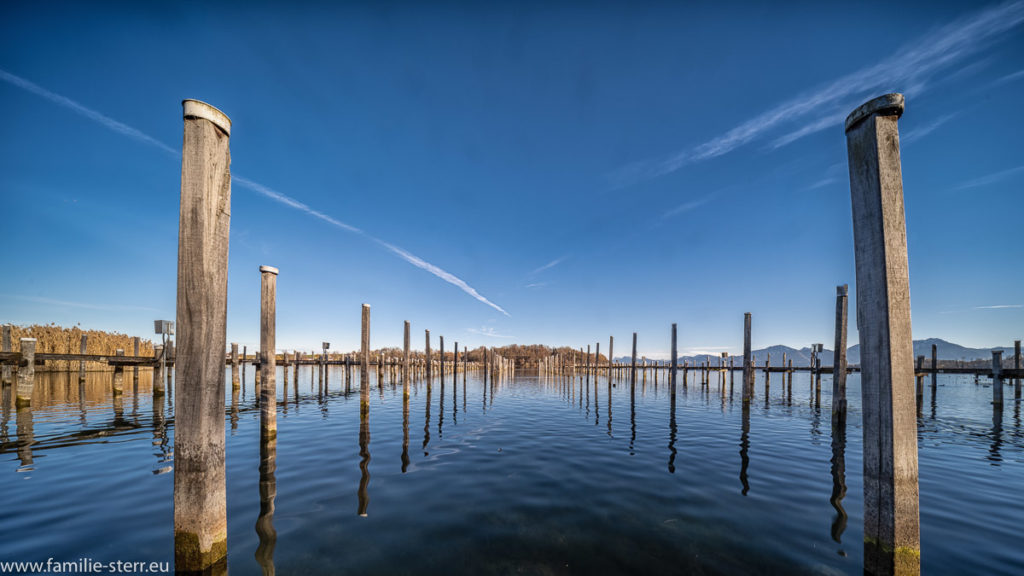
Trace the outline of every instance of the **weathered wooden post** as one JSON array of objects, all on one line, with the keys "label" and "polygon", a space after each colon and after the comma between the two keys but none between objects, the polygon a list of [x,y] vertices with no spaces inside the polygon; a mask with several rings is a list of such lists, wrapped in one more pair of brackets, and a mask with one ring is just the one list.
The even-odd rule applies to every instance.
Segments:
[{"label": "weathered wooden post", "polygon": [[16,408],[30,407],[31,403],[34,383],[35,363],[35,354],[37,342],[35,338],[20,338],[20,348],[22,363],[17,369]]},{"label": "weathered wooden post", "polygon": [[918,408],[922,407],[923,399],[923,384],[924,376],[923,372],[924,356],[920,355],[916,358],[915,375],[916,400]]},{"label": "weathered wooden post", "polygon": [[[114,396],[123,394],[123,379],[124,367],[120,364],[115,364],[113,374],[113,392]],[[122,357],[124,356],[124,349],[115,349],[115,356]]]},{"label": "weathered wooden post", "polygon": [[261,386],[260,390],[261,438],[275,438],[277,433],[276,419],[276,280],[279,272],[277,268],[269,266],[260,266],[259,270],[261,275],[260,344],[260,372]]},{"label": "weathered wooden post", "polygon": [[610,386],[612,379],[612,374],[614,370],[613,350],[614,348],[614,337],[610,335],[609,339],[608,366],[608,381]]},{"label": "weathered wooden post", "polygon": [[175,403],[174,521],[175,525],[175,570],[180,571],[203,571],[226,559],[225,418],[225,375],[223,356],[226,340],[227,279],[231,189],[229,140],[231,122],[222,112],[202,102],[185,99],[179,232],[176,324],[181,355],[175,358],[174,371],[177,388]]},{"label": "weathered wooden post", "polygon": [[231,370],[232,388],[240,388],[239,373],[238,343],[231,343]]},{"label": "weathered wooden post", "polygon": [[[86,360],[80,360],[79,365],[79,381],[85,381],[86,367]],[[87,352],[87,335],[83,334],[81,337],[80,350],[80,354],[84,356]],[[162,346],[161,351],[162,353]],[[162,377],[162,370],[161,375]]]},{"label": "weathered wooden post", "polygon": [[425,329],[425,367],[428,390],[430,386],[432,367],[430,336],[430,331]]},{"label": "weathered wooden post", "polygon": [[631,387],[635,387],[636,381],[637,353],[637,334],[638,333],[634,332],[632,338],[631,372],[630,370]]},{"label": "weathered wooden post", "polygon": [[453,374],[453,386],[457,384],[458,364],[458,341],[454,342],[453,355],[452,376]]},{"label": "weathered wooden post", "polygon": [[998,409],[1003,408],[1003,384],[1001,376],[1002,366],[1002,350],[992,350],[992,370],[993,392],[993,406]]},{"label": "weathered wooden post", "polygon": [[754,373],[751,345],[751,313],[748,312],[744,314],[744,343],[742,395],[742,401],[748,404],[752,397]]},{"label": "weathered wooden post", "polygon": [[409,395],[410,373],[410,330],[411,326],[409,321],[404,321],[404,342],[403,361],[402,372],[403,394],[404,398],[408,399]]},{"label": "weathered wooden post", "polygon": [[[12,352],[12,326],[9,324],[4,324],[2,328],[2,349],[3,352]],[[11,382],[12,376],[11,377],[12,371],[10,366],[4,365],[0,374],[0,384],[5,385]]]},{"label": "weathered wooden post", "polygon": [[369,385],[370,347],[370,304],[362,304],[361,327],[361,332],[360,367],[361,373],[360,377],[361,389],[361,415],[365,418],[369,411]]},{"label": "weathered wooden post", "polygon": [[[135,358],[138,358],[140,353],[140,337],[133,337],[133,354]],[[137,392],[138,383],[138,379],[139,369],[137,363],[133,369],[133,381],[134,391]]]},{"label": "weathered wooden post", "polygon": [[1014,367],[1017,372],[1018,370],[1018,376],[1015,380],[1015,399],[1021,399],[1022,389],[1022,380],[1019,375],[1019,371],[1021,368],[1021,340],[1016,340],[1014,346]]},{"label": "weathered wooden post", "polygon": [[913,349],[911,331],[908,261],[897,122],[905,105],[901,94],[890,94],[871,100],[852,112],[846,120],[857,282],[857,321],[861,351],[861,379],[863,414],[865,571],[879,573],[920,573],[919,499],[916,410],[913,387]]},{"label": "weathered wooden post", "polygon": [[931,385],[933,394],[937,386],[937,373],[938,369],[937,360],[937,345],[932,343],[931,354],[931,368],[932,372],[931,377]]},{"label": "weathered wooden post", "polygon": [[832,415],[832,427],[845,426],[847,410],[846,385],[847,373],[847,330],[848,308],[848,285],[837,286],[835,326],[835,342],[833,368]]},{"label": "weathered wooden post", "polygon": [[677,324],[673,322],[671,329],[671,361],[669,383],[673,400],[673,402],[676,394],[676,374],[678,367],[677,344]]},{"label": "weathered wooden post", "polygon": [[443,383],[444,379],[445,356],[444,353],[444,336],[439,336],[439,373],[441,382]]}]

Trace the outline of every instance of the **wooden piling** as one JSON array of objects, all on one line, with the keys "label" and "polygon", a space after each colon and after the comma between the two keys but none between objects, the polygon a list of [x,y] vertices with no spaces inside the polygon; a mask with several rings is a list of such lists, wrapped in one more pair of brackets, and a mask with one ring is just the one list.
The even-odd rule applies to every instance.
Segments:
[{"label": "wooden piling", "polygon": [[231,343],[231,370],[232,388],[240,388],[239,375],[239,368],[238,347],[238,343]]},{"label": "wooden piling", "polygon": [[427,385],[429,389],[431,379],[432,365],[431,353],[430,332],[429,330],[425,330],[425,366]]},{"label": "wooden piling", "polygon": [[259,270],[261,275],[260,350],[260,374],[261,382],[260,395],[261,425],[261,439],[275,439],[277,432],[276,421],[276,280],[279,272],[277,268],[269,266],[260,266]]},{"label": "wooden piling", "polygon": [[673,322],[671,329],[671,361],[669,383],[673,400],[676,394],[676,373],[678,369],[677,340],[677,324]]},{"label": "wooden piling", "polygon": [[218,110],[202,102],[187,99],[184,103],[184,133],[179,231],[176,322],[181,355],[175,359],[174,370],[177,387],[175,402],[174,518],[175,530],[175,569],[179,571],[204,571],[226,559],[225,427],[225,375],[223,354],[226,338],[227,282],[231,190],[229,141],[230,120]]},{"label": "wooden piling", "polygon": [[845,426],[847,410],[846,385],[847,375],[847,330],[848,308],[848,285],[837,286],[835,326],[835,337],[833,367],[832,416],[832,427]]},{"label": "wooden piling", "polygon": [[863,429],[865,571],[877,573],[920,573],[919,496],[916,410],[913,386],[913,350],[911,330],[908,262],[898,130],[898,120],[903,111],[904,98],[899,94],[891,94],[869,101],[851,113],[846,121],[856,267],[858,328],[861,351],[861,374]]},{"label": "wooden piling", "polygon": [[444,345],[444,337],[439,335],[439,374],[441,382],[443,383],[445,374],[444,369],[445,364]]},{"label": "wooden piling", "polygon": [[[1021,368],[1021,361],[1022,357],[1021,352],[1021,340],[1016,340],[1014,346],[1014,369],[1019,372]],[[1018,376],[1015,380],[1015,388],[1014,395],[1016,400],[1020,400],[1022,393],[1022,379]]]},{"label": "wooden piling", "polygon": [[[2,326],[2,345],[0,345],[0,349],[4,352],[12,352],[12,327],[9,323]],[[12,379],[12,370],[10,366],[4,365],[0,370],[0,385],[6,385],[10,383]]]},{"label": "wooden piling", "polygon": [[747,312],[744,316],[743,380],[741,393],[743,402],[748,404],[751,399],[753,393],[754,377],[754,372],[751,345],[751,313]]},{"label": "wooden piling", "polygon": [[20,338],[20,351],[23,365],[19,366],[17,370],[17,377],[16,398],[15,403],[17,408],[27,407],[31,405],[34,384],[35,364],[35,354],[37,342],[35,338]]},{"label": "wooden piling", "polygon": [[[138,358],[140,354],[140,338],[136,336],[137,337],[133,337],[133,353],[134,357]],[[133,369],[133,381],[134,391],[137,392],[138,383],[139,369],[137,365]]]},{"label": "wooden piling", "polygon": [[411,327],[409,321],[404,321],[404,343],[403,358],[402,373],[403,395],[406,400],[409,396],[410,372],[410,331]]},{"label": "wooden piling", "polygon": [[631,387],[635,387],[636,381],[637,355],[637,334],[635,331],[632,336],[632,344],[631,367],[630,375],[631,383]]},{"label": "wooden piling", "polygon": [[931,368],[932,372],[931,377],[931,385],[933,394],[937,385],[937,375],[938,371],[937,358],[937,345],[932,344],[931,351]]},{"label": "wooden piling", "polygon": [[453,386],[457,384],[458,366],[458,341],[454,342],[453,355],[452,373],[453,379]]},{"label": "wooden piling", "polygon": [[370,355],[370,304],[362,304],[361,325],[361,347],[360,351],[361,389],[361,415],[365,417],[369,411],[369,393],[368,389],[369,377]]},{"label": "wooden piling", "polygon": [[[113,376],[112,381],[113,395],[123,395],[123,379],[124,367],[119,364],[114,366]],[[122,357],[124,356],[124,349],[115,349],[115,356]]]},{"label": "wooden piling", "polygon": [[[79,360],[79,381],[84,382],[85,380],[86,364],[85,360]],[[87,335],[83,334],[81,337],[80,348],[80,354],[84,355],[87,354]],[[163,372],[161,369],[160,375],[163,376]],[[161,346],[161,354],[163,349]]]},{"label": "wooden piling", "polygon": [[1001,376],[1002,366],[1002,350],[992,350],[992,370],[993,392],[993,399],[992,403],[995,409],[1000,409],[1003,407],[1003,384]]}]

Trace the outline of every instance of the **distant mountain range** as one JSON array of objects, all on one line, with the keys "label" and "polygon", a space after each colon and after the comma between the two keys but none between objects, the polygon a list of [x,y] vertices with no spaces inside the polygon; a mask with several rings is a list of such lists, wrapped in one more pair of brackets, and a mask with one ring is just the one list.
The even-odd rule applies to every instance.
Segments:
[{"label": "distant mountain range", "polygon": [[[969,348],[937,338],[914,340],[914,356],[924,355],[927,366],[930,362],[932,344],[936,345],[937,356],[939,360],[965,361],[980,360],[991,360],[992,350],[1003,350],[1004,361],[1013,355],[1013,347],[989,348]],[[770,358],[772,365],[780,365],[785,353],[787,360],[792,358],[794,366],[809,366],[812,349],[808,347],[797,349],[782,345],[776,345],[753,351],[752,353],[755,363],[762,365]],[[678,360],[680,365],[685,361],[692,365],[710,360],[712,366],[717,365],[720,359],[719,355],[680,356]],[[860,364],[860,347],[858,343],[847,350],[847,363],[851,364]],[[831,366],[833,362],[833,351],[826,348],[821,354],[821,366]],[[632,359],[628,356],[615,358],[617,362],[628,363]],[[743,357],[740,353],[734,363]],[[667,361],[658,361],[658,363],[667,363]]]}]

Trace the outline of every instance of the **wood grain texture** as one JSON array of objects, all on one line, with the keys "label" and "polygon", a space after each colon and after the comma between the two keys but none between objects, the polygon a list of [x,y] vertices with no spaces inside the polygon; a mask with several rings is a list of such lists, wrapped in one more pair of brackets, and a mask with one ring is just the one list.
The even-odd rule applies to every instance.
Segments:
[{"label": "wood grain texture", "polygon": [[266,266],[260,268],[261,285],[260,332],[260,378],[261,382],[260,393],[261,435],[265,438],[275,438],[277,433],[276,416],[276,289],[277,270]]},{"label": "wood grain texture", "polygon": [[846,384],[847,374],[847,357],[848,285],[837,286],[835,326],[834,356],[833,367],[832,418],[834,426],[845,425],[847,409]]},{"label": "wood grain texture", "polygon": [[869,572],[919,573],[920,562],[917,432],[907,246],[899,146],[898,121],[901,110],[885,107],[878,112],[863,115],[862,119],[848,126],[847,137],[856,266],[857,320],[861,350],[861,374],[864,446],[864,504],[865,570]]},{"label": "wood grain texture", "polygon": [[174,368],[175,386],[175,446],[174,489],[175,569],[181,571],[201,571],[226,558],[225,437],[225,376],[223,352],[226,341],[227,286],[231,191],[229,135],[212,121],[187,116],[184,121],[179,229],[176,326],[178,347]]}]

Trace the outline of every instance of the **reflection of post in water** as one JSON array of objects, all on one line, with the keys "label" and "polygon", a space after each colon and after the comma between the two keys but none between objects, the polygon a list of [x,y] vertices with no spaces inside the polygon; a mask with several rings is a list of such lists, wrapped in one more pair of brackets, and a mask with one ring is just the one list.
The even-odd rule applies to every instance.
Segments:
[{"label": "reflection of post in water", "polygon": [[232,387],[230,421],[232,430],[236,430],[238,425],[239,417],[239,401],[240,389]]},{"label": "reflection of post in water", "polygon": [[1002,410],[1002,406],[993,406],[993,412],[992,441],[989,452],[988,461],[995,463],[1002,462],[1001,450],[1002,442],[1002,423],[1003,417]]},{"label": "reflection of post in water", "polygon": [[[841,543],[841,537],[846,528],[848,516],[842,505],[847,489],[845,478],[845,460],[846,432],[845,421],[832,426],[832,448],[831,471],[833,486],[830,502],[837,513],[831,527],[831,537],[837,543]],[[840,553],[845,556],[845,552]]]},{"label": "reflection of post in water", "polygon": [[402,453],[401,460],[402,464],[401,471],[405,473],[410,462],[410,459],[408,454],[409,436],[409,405],[410,399],[408,394],[403,394],[403,434]]},{"label": "reflection of post in water", "polygon": [[[607,433],[611,438],[612,434],[612,398],[611,377],[609,374],[609,384],[607,390],[607,414],[606,418],[607,426]],[[611,372],[611,369],[608,370]]]},{"label": "reflection of post in water", "polygon": [[748,454],[749,444],[750,414],[749,403],[743,403],[742,414],[742,420],[740,450],[741,462],[740,479],[742,486],[742,493],[744,496],[748,494],[750,487],[747,473],[749,462],[749,458]]},{"label": "reflection of post in water", "polygon": [[[12,394],[12,387],[8,385],[0,385],[0,443],[6,444],[9,440],[9,425],[11,412]],[[83,402],[80,396],[80,403]]]},{"label": "reflection of post in water", "polygon": [[439,406],[438,429],[438,434],[439,438],[443,438],[443,425],[445,409],[444,407],[445,401],[445,384],[444,379],[442,376],[439,380],[440,385]]},{"label": "reflection of post in water", "polygon": [[634,445],[636,437],[635,400],[635,385],[631,386],[630,405],[630,413],[631,435],[629,445],[630,455],[634,455]]},{"label": "reflection of post in water", "polygon": [[674,463],[677,452],[675,444],[677,434],[676,413],[676,397],[673,393],[670,400],[670,424],[669,451],[668,470],[671,474],[675,472],[675,467]]},{"label": "reflection of post in water", "polygon": [[34,444],[33,423],[33,415],[32,410],[29,406],[16,407],[17,443],[17,455],[23,468],[33,466],[33,460],[32,445]]},{"label": "reflection of post in water", "polygon": [[273,518],[275,510],[276,486],[276,435],[270,436],[261,434],[259,476],[260,511],[255,525],[255,529],[259,539],[259,544],[254,556],[262,568],[262,573],[269,576],[275,574],[275,568],[273,562],[273,554],[277,538],[277,532],[273,525]]},{"label": "reflection of post in water", "polygon": [[[425,415],[424,436],[422,447],[425,456],[430,454],[426,451],[430,438],[430,419],[431,397],[432,391],[428,381],[426,389]],[[486,382],[485,387],[486,389]]]},{"label": "reflection of post in water", "polygon": [[368,412],[364,412],[361,416],[360,421],[359,441],[360,451],[360,466],[361,476],[358,491],[358,515],[363,517],[367,516],[367,510],[369,501],[368,492],[368,486],[370,478],[368,468],[370,460],[369,446],[370,440],[370,433],[368,421]]}]

